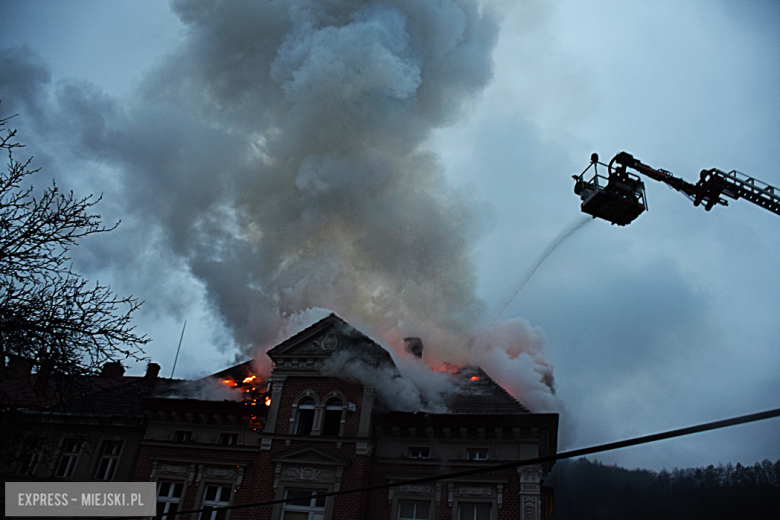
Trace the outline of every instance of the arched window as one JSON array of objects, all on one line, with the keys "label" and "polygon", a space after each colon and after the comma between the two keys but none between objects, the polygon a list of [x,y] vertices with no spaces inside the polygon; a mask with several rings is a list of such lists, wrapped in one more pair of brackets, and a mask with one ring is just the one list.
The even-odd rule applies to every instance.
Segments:
[{"label": "arched window", "polygon": [[310,435],[313,429],[315,413],[315,401],[311,398],[305,398],[298,404],[296,416],[295,428],[294,433],[300,435]]},{"label": "arched window", "polygon": [[322,436],[337,436],[340,434],[343,406],[341,399],[333,399],[326,404],[322,429]]}]

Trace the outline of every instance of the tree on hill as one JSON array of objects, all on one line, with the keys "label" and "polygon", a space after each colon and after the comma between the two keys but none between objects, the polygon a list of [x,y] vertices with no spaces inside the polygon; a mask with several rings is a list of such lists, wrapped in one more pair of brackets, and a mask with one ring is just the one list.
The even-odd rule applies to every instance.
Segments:
[{"label": "tree on hill", "polygon": [[640,469],[630,470],[584,459],[558,461],[544,483],[554,488],[554,511],[551,519],[576,518],[582,520],[595,519],[604,520],[624,518],[643,519],[665,518],[690,520],[699,518],[709,520],[738,518],[771,519],[780,518],[780,461],[773,462],[766,460],[753,466],[711,465],[705,468],[694,468],[654,471]]}]

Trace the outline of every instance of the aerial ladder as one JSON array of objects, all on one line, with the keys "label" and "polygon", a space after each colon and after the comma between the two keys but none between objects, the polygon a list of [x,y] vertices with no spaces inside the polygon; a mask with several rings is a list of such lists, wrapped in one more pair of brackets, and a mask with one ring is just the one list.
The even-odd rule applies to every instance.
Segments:
[{"label": "aerial ladder", "polygon": [[[621,226],[629,224],[647,209],[646,197],[644,183],[638,175],[627,170],[629,169],[666,184],[688,197],[695,206],[704,205],[705,210],[709,211],[716,205],[729,205],[724,196],[734,199],[744,198],[780,216],[780,189],[774,187],[734,170],[727,173],[715,168],[701,171],[699,181],[694,185],[662,169],[655,169],[644,164],[626,152],[620,152],[607,164],[601,163],[597,154],[591,154],[591,164],[578,176],[574,175],[575,183],[574,192],[581,197],[581,208],[583,212]],[[598,173],[598,165],[606,167],[606,177]],[[593,176],[586,180],[586,175],[593,166]]]}]

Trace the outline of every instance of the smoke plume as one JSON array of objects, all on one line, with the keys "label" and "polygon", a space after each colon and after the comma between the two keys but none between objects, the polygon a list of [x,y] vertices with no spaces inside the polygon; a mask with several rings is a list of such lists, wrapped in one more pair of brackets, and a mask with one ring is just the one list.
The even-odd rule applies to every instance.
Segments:
[{"label": "smoke plume", "polygon": [[[400,353],[406,336],[423,337],[427,363],[487,364],[500,368],[505,381],[532,379],[516,391],[547,392],[544,399],[517,395],[526,405],[548,408],[553,374],[543,355],[539,335],[523,320],[484,326],[482,302],[477,298],[473,247],[483,228],[483,204],[448,182],[437,156],[422,147],[433,131],[463,117],[492,78],[491,53],[498,37],[498,18],[489,7],[472,0],[342,0],[246,1],[180,0],[172,3],[187,32],[181,44],[147,75],[136,98],[120,103],[83,84],[56,84],[51,100],[39,87],[50,80],[41,67],[17,51],[10,59],[30,63],[25,74],[28,96],[18,101],[83,156],[115,167],[122,173],[120,191],[126,199],[125,213],[141,223],[123,231],[138,233],[137,240],[116,241],[110,256],[116,262],[139,261],[138,245],[155,252],[144,271],[156,288],[171,282],[153,279],[166,273],[155,261],[188,271],[204,284],[210,302],[245,350],[273,346],[292,319],[310,308],[328,308]],[[505,372],[517,364],[517,376]]]}]

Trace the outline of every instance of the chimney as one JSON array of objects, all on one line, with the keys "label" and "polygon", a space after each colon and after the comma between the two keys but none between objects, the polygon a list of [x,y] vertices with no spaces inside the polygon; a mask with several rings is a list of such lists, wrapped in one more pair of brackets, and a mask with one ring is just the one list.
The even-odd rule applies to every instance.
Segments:
[{"label": "chimney", "polygon": [[142,381],[143,386],[148,388],[152,388],[155,384],[157,377],[161,367],[155,363],[149,363],[147,366],[147,370],[145,375]]},{"label": "chimney", "polygon": [[54,361],[50,360],[46,360],[42,362],[37,374],[36,379],[34,384],[35,392],[40,394],[48,392],[50,379],[54,368]]},{"label": "chimney", "polygon": [[418,358],[422,358],[423,349],[423,345],[422,340],[418,337],[408,337],[404,339],[405,347],[407,353],[411,353],[414,357]]},{"label": "chimney", "polygon": [[107,378],[120,378],[124,376],[125,369],[120,362],[107,362],[103,367],[100,376]]},{"label": "chimney", "polygon": [[21,379],[27,377],[31,374],[32,365],[32,361],[21,356],[13,355],[8,354],[8,364],[6,370],[7,379]]}]

